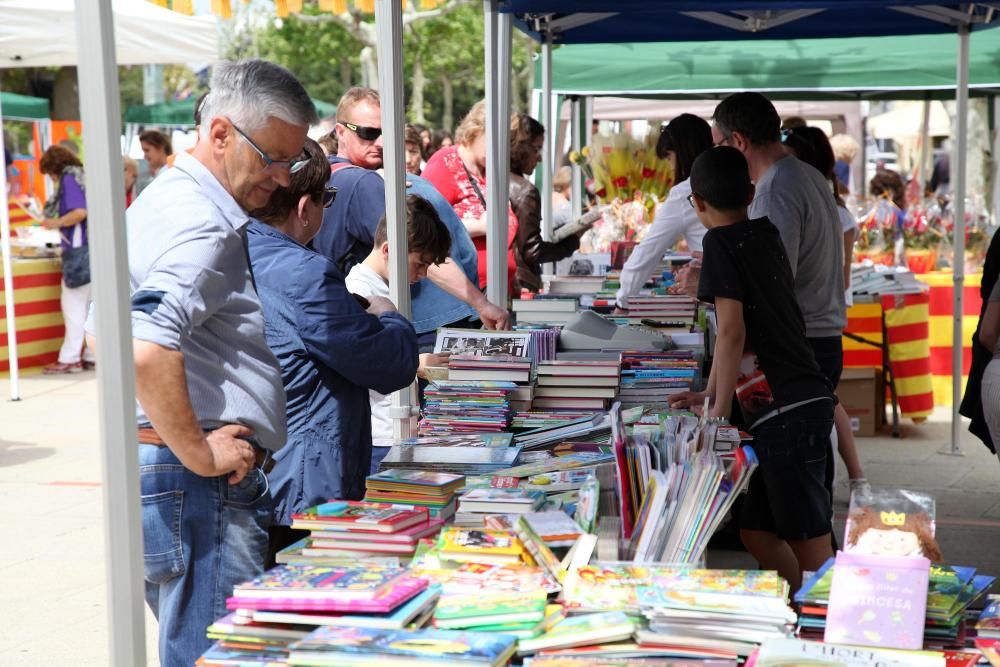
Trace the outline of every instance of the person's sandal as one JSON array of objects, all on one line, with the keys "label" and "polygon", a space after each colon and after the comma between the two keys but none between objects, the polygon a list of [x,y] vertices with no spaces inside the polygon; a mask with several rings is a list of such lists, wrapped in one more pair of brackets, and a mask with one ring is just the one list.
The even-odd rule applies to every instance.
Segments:
[{"label": "person's sandal", "polygon": [[42,374],[48,375],[71,374],[79,373],[83,371],[83,367],[81,362],[78,362],[69,364],[58,362],[56,362],[45,367]]}]

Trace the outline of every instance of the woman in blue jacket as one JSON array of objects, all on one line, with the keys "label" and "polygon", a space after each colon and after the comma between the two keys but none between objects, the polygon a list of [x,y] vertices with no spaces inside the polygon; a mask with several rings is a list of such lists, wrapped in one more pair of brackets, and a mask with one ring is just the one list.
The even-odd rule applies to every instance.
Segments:
[{"label": "woman in blue jacket", "polygon": [[272,553],[299,537],[289,529],[292,514],[330,499],[362,499],[371,458],[371,424],[368,389],[388,394],[414,381],[418,364],[417,338],[413,327],[386,298],[373,297],[366,309],[346,288],[343,275],[331,260],[307,247],[322,225],[323,209],[332,203],[336,191],[327,188],[329,165],[319,144],[307,139],[303,166],[272,160],[260,151],[263,168],[291,170],[290,187],[275,190],[267,206],[254,212],[246,234],[252,276],[262,304],[267,342],[280,363],[287,399],[288,443],[275,454],[275,465],[269,477],[275,505],[271,545]]}]

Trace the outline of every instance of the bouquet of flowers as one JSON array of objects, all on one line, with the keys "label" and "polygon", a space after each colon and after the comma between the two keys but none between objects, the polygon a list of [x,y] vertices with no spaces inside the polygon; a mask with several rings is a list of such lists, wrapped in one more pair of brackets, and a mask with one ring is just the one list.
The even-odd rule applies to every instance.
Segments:
[{"label": "bouquet of flowers", "polygon": [[855,261],[859,262],[868,259],[877,264],[892,266],[896,265],[896,243],[903,225],[904,213],[886,197],[880,197],[876,201],[872,209],[858,221],[859,230],[855,248]]},{"label": "bouquet of flowers", "polygon": [[607,252],[614,241],[640,241],[653,217],[656,207],[666,196],[673,181],[673,175],[668,161],[657,158],[655,148],[659,133],[654,127],[641,142],[625,132],[612,135],[599,135],[593,138],[593,146],[570,154],[570,160],[581,167],[593,192],[600,202],[609,206],[602,219],[582,237],[581,246],[585,252]]}]

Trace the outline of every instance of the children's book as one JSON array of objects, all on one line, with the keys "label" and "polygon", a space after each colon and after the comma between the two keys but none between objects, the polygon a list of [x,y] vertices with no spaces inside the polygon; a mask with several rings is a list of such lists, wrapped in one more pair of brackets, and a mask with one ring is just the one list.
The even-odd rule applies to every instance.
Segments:
[{"label": "children's book", "polygon": [[824,637],[824,642],[855,645],[915,650],[923,647],[924,629],[930,562],[922,557],[871,556],[842,552],[837,554]]},{"label": "children's book", "polygon": [[434,627],[446,629],[468,628],[505,623],[536,623],[544,619],[547,595],[544,591],[536,591],[517,594],[495,594],[464,596],[446,596],[439,601],[434,614]]},{"label": "children's book", "polygon": [[377,664],[379,659],[392,660],[391,664],[402,664],[420,666],[452,663],[491,667],[504,666],[514,653],[516,637],[492,633],[427,629],[412,631],[324,626],[289,647],[291,664],[304,665],[352,665],[359,662]]},{"label": "children's book", "polygon": [[795,639],[771,639],[762,643],[754,667],[796,667],[802,665],[813,667],[946,667],[944,653],[929,651],[911,651],[838,645]]},{"label": "children's book", "polygon": [[683,610],[713,614],[749,617],[754,617],[774,623],[793,624],[797,619],[797,615],[785,602],[783,598],[758,596],[744,594],[698,590],[685,590],[669,589],[656,585],[648,587],[641,587],[636,590],[637,603],[643,608]]},{"label": "children's book", "polygon": [[319,514],[315,508],[310,508],[301,513],[293,514],[292,528],[310,530],[330,530],[393,533],[428,520],[427,508],[416,508],[402,509],[386,503],[374,503],[350,501],[340,514],[332,515]]},{"label": "children's book", "polygon": [[312,531],[309,546],[315,548],[330,546],[329,542],[344,543],[368,543],[413,545],[420,539],[434,535],[440,530],[444,523],[443,519],[431,519],[423,523],[413,525],[393,533],[382,533],[343,531]]},{"label": "children's book", "polygon": [[451,595],[481,595],[502,592],[518,593],[524,591],[540,590],[548,593],[559,592],[561,588],[557,580],[541,567],[517,564],[501,565],[467,562],[462,564],[457,568],[445,568],[428,569],[417,565],[413,567],[413,574],[442,585],[444,593]]},{"label": "children's book", "polygon": [[583,532],[579,526],[569,515],[562,511],[554,511],[536,512],[523,515],[524,519],[532,529],[545,543],[551,546],[572,546],[573,543]]},{"label": "children's book", "polygon": [[235,586],[233,595],[237,598],[267,598],[272,597],[314,599],[365,600],[374,598],[405,576],[405,570],[380,568],[359,568],[281,565],[252,580]]},{"label": "children's book", "polygon": [[[475,630],[485,632],[495,632],[512,635],[521,640],[535,638],[565,618],[565,613],[561,605],[551,604],[546,606],[544,619],[533,623],[508,623],[485,626],[477,626]],[[583,667],[581,664],[576,667]]]},{"label": "children's book", "polygon": [[394,582],[391,586],[372,598],[342,599],[331,597],[301,597],[289,596],[279,593],[266,596],[252,597],[247,596],[239,597],[235,595],[227,599],[227,610],[240,610],[312,611],[317,612],[366,613],[388,614],[427,588],[427,581],[416,577],[404,576]]},{"label": "children's book", "polygon": [[322,625],[333,625],[355,627],[364,627],[388,629],[402,629],[427,610],[433,608],[441,594],[441,586],[432,585],[387,615],[375,614],[360,615],[354,614],[334,614],[322,612],[289,612],[260,610],[252,612],[254,623],[266,624],[270,627],[276,624],[292,624],[291,627],[307,627],[312,628]]},{"label": "children's book", "polygon": [[1000,638],[1000,595],[991,595],[979,616],[975,627],[976,627],[979,636],[983,637]]},{"label": "children's book", "polygon": [[459,511],[466,512],[488,512],[523,513],[530,512],[539,507],[545,501],[545,493],[538,491],[526,491],[522,489],[511,489],[492,488],[488,489],[477,489],[468,492],[461,497]]},{"label": "children's book", "polygon": [[349,556],[332,555],[314,556],[305,555],[304,551],[311,547],[311,538],[306,537],[276,553],[277,564],[328,566],[326,567],[367,567],[400,568],[399,558],[395,556],[374,556],[353,554]]},{"label": "children's book", "polygon": [[415,487],[420,489],[419,493],[447,495],[464,485],[464,475],[435,472],[422,470],[390,469],[378,473],[367,478],[365,486],[369,489],[376,489],[399,492],[416,493]]},{"label": "children's book", "polygon": [[623,612],[608,612],[567,617],[537,638],[519,642],[518,654],[526,654],[545,649],[586,645],[618,641],[630,638],[637,627],[635,621]]},{"label": "children's book", "polygon": [[244,646],[221,641],[216,641],[198,660],[197,665],[207,667],[237,666],[242,667],[287,667],[288,649],[284,646]]},{"label": "children's book", "polygon": [[519,539],[508,532],[450,526],[442,530],[439,540],[441,558],[455,561],[503,564],[520,562],[524,548]]},{"label": "children's book", "polygon": [[563,583],[562,601],[570,613],[621,610],[635,613],[639,610],[635,591],[641,586],[651,586],[653,573],[649,567],[626,562],[595,562],[568,573]]}]

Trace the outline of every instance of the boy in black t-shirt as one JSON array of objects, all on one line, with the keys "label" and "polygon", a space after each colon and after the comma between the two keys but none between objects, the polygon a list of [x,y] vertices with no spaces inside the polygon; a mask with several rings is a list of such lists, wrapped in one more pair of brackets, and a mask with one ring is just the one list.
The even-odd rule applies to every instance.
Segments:
[{"label": "boy in black t-shirt", "polygon": [[718,332],[714,360],[706,392],[679,396],[674,405],[698,405],[707,395],[713,403],[708,417],[729,418],[734,391],[754,440],[752,444],[761,464],[751,480],[740,522],[742,542],[764,569],[775,569],[798,591],[803,569],[817,570],[831,554],[832,504],[824,483],[835,399],[807,341],[804,321],[795,299],[792,274],[778,230],[765,218],[747,220],[747,208],[754,195],[746,160],[738,150],[720,146],[701,154],[693,164],[690,177],[692,192],[689,201],[708,230],[704,238],[704,256],[698,292],[699,299],[715,304]]}]

